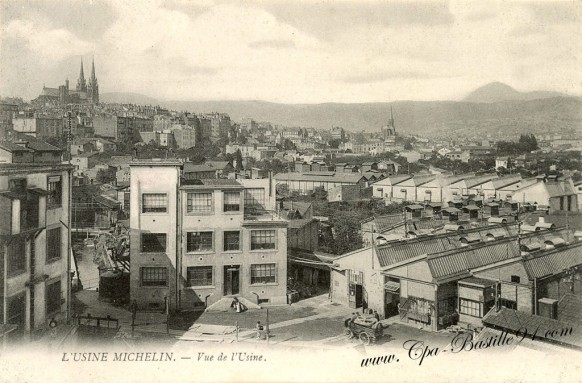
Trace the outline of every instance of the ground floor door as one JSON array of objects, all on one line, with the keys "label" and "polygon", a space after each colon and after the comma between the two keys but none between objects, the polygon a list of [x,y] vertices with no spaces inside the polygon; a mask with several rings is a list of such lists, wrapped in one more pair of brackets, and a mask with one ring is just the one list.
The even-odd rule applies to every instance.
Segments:
[{"label": "ground floor door", "polygon": [[385,310],[384,314],[385,318],[390,318],[390,317],[398,315],[398,305],[400,302],[400,294],[387,291],[385,291]]},{"label": "ground floor door", "polygon": [[239,283],[240,285],[240,268],[239,264],[234,266],[224,266],[224,295],[234,295],[239,294],[240,290]]},{"label": "ground floor door", "polygon": [[360,284],[350,283],[349,288],[349,307],[352,308],[357,308],[362,307],[363,303],[363,286]]}]

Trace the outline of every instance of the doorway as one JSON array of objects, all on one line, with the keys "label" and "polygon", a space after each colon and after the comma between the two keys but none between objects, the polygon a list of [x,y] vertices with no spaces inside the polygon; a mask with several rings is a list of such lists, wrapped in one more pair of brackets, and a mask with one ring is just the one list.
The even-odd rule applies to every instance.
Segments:
[{"label": "doorway", "polygon": [[387,291],[385,291],[385,318],[389,318],[393,316],[398,315],[399,311],[398,310],[398,305],[400,302],[400,297],[399,293],[395,293]]},{"label": "doorway", "polygon": [[240,290],[239,283],[240,285],[240,265],[232,265],[230,266],[224,266],[224,295],[234,295],[239,294]]},{"label": "doorway", "polygon": [[349,286],[349,307],[352,308],[358,308],[363,306],[363,286],[360,284],[350,283]]}]

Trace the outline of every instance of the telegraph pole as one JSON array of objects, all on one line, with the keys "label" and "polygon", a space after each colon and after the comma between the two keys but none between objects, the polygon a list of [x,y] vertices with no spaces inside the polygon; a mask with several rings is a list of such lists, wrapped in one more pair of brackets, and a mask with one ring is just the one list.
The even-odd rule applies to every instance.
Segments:
[{"label": "telegraph pole", "polygon": [[68,110],[67,117],[67,121],[68,127],[66,135],[67,148],[68,162],[69,168],[67,171],[69,175],[68,184],[68,238],[67,261],[67,315],[66,313],[67,323],[70,321],[72,292],[71,260],[72,247],[71,243],[72,239],[71,209],[72,205],[72,185],[74,172],[71,168],[71,150],[72,128],[72,112]]}]

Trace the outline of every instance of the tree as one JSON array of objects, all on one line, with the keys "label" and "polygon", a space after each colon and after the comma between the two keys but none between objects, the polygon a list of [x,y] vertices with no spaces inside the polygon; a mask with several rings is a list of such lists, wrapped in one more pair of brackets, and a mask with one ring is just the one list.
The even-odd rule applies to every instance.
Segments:
[{"label": "tree", "polygon": [[413,150],[413,146],[412,146],[411,142],[406,142],[404,145],[404,149],[407,150]]},{"label": "tree", "polygon": [[518,143],[520,151],[521,152],[529,152],[537,150],[539,148],[538,145],[537,140],[533,134],[521,134]]},{"label": "tree", "polygon": [[312,195],[315,200],[323,201],[327,201],[328,192],[322,187],[315,187]]},{"label": "tree", "polygon": [[296,148],[295,144],[289,139],[286,138],[283,142],[282,146],[283,150],[295,150]]},{"label": "tree", "polygon": [[357,213],[341,211],[334,215],[331,220],[333,226],[334,236],[334,241],[332,247],[334,253],[340,255],[361,248],[363,244],[362,236],[360,230],[360,220]]},{"label": "tree", "polygon": [[282,163],[279,159],[275,158],[271,160],[264,160],[260,162],[258,166],[262,169],[272,172],[275,174],[288,171],[287,170],[287,166]]},{"label": "tree", "polygon": [[340,144],[341,144],[341,140],[339,139],[333,139],[328,141],[328,145],[333,149],[338,149]]},{"label": "tree", "polygon": [[102,184],[111,183],[115,181],[116,179],[116,174],[114,170],[110,169],[99,169],[96,175],[96,180],[97,182]]},{"label": "tree", "polygon": [[235,155],[235,167],[237,171],[242,171],[243,169],[243,161],[242,154],[239,148],[236,152]]},{"label": "tree", "polygon": [[284,198],[288,197],[290,194],[289,188],[287,184],[277,184],[276,187],[276,194]]}]

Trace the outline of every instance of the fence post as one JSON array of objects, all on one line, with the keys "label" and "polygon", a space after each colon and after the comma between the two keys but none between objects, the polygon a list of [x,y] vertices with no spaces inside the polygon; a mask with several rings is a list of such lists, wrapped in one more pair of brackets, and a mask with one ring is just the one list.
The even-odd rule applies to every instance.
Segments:
[{"label": "fence post", "polygon": [[137,303],[135,299],[132,302],[131,307],[132,305],[132,322],[131,326],[132,330],[132,338],[134,338],[135,321],[137,312]]}]

